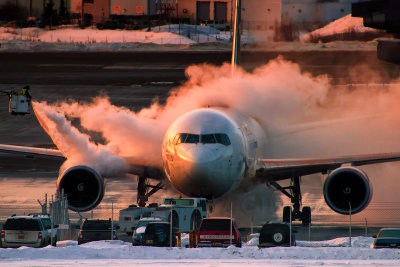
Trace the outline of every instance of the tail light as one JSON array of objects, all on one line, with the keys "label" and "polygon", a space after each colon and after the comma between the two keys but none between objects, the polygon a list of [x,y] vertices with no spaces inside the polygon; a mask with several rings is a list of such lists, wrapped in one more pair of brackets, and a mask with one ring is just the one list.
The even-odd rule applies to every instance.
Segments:
[{"label": "tail light", "polygon": [[42,239],[42,232],[38,232],[38,239]]},{"label": "tail light", "polygon": [[1,238],[5,238],[5,231],[3,229],[1,232]]},{"label": "tail light", "polygon": [[124,217],[124,220],[127,221],[131,221],[131,217]]}]

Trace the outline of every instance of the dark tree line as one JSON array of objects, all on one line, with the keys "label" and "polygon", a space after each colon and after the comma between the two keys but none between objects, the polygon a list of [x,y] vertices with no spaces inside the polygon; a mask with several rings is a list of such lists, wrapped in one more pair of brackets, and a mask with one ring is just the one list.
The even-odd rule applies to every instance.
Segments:
[{"label": "dark tree line", "polygon": [[27,9],[22,7],[16,2],[13,2],[9,1],[0,6],[0,21],[15,21],[24,19],[27,17],[28,13]]},{"label": "dark tree line", "polygon": [[[69,14],[65,6],[65,0],[60,0],[60,5],[58,9],[56,9],[53,0],[49,0],[44,6],[44,10],[37,24],[42,27],[49,26],[55,26],[69,23]],[[28,20],[29,14],[28,10],[24,7],[18,5],[18,1],[14,2],[13,1],[9,1],[0,6],[0,21],[7,22],[15,22],[17,26],[38,26],[36,25],[30,25]]]}]

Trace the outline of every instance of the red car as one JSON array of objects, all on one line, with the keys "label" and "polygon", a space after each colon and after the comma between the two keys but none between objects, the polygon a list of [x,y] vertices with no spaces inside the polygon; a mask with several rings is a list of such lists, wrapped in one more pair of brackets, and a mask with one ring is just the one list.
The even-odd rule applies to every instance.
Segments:
[{"label": "red car", "polygon": [[[229,218],[225,217],[209,217],[203,219],[200,226],[197,236],[197,247],[227,247],[234,244],[237,248],[242,246],[241,236],[236,223],[234,219]],[[231,228],[232,230],[232,235],[230,234]],[[232,228],[230,227],[231,222],[232,224]]]}]

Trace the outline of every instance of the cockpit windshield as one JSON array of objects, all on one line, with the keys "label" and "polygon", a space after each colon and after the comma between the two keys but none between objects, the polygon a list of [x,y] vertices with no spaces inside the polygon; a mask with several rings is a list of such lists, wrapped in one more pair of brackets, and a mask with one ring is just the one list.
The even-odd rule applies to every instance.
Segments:
[{"label": "cockpit windshield", "polygon": [[201,138],[201,142],[204,143],[216,143],[216,140],[214,134],[209,134],[205,135],[202,135]]},{"label": "cockpit windshield", "polygon": [[229,137],[225,134],[220,133],[214,134],[210,134],[200,135],[184,133],[179,133],[174,137],[173,144],[177,145],[181,143],[194,143],[213,144],[218,143],[223,145],[228,146],[231,144]]},{"label": "cockpit windshield", "polygon": [[199,141],[199,135],[191,134],[187,134],[187,139],[186,137],[185,143],[198,143]]}]

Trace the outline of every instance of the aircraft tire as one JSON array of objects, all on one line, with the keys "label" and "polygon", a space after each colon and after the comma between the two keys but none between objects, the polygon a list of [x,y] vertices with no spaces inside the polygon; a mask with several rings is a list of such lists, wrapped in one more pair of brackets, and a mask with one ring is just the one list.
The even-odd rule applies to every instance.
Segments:
[{"label": "aircraft tire", "polygon": [[199,229],[201,221],[202,220],[200,212],[197,210],[196,210],[192,213],[191,220],[191,225],[190,223],[191,230],[195,230],[197,231]]},{"label": "aircraft tire", "polygon": [[[57,246],[57,239],[56,235],[53,239],[53,242],[50,244],[55,247]],[[50,240],[50,242],[51,242],[51,241]]]},{"label": "aircraft tire", "polygon": [[309,226],[311,223],[311,208],[308,206],[304,206],[306,207],[303,207],[301,215],[302,223],[303,226]]},{"label": "aircraft tire", "polygon": [[283,222],[290,223],[290,219],[291,207],[289,206],[285,206],[283,209]]},{"label": "aircraft tire", "polygon": [[259,245],[272,246],[289,246],[290,240],[289,242],[290,236],[289,226],[287,224],[277,223],[268,223],[263,226],[260,232],[259,243]]}]

